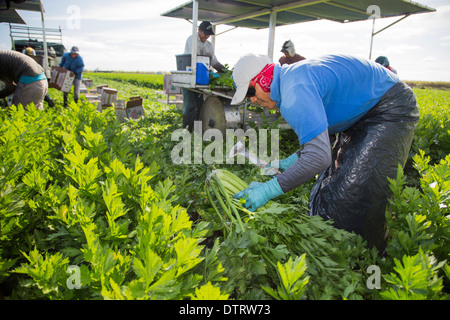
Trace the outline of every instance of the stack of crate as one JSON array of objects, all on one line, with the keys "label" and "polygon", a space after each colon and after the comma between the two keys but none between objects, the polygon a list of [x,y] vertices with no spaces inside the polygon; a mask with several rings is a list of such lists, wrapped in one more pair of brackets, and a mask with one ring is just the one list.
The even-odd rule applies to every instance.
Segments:
[{"label": "stack of crate", "polygon": [[[124,100],[117,100],[117,90],[115,89],[109,88],[107,84],[95,86],[95,89],[88,89],[85,95],[90,102],[97,105],[97,111],[101,112],[108,107],[114,107],[117,120],[121,122],[125,121],[125,119],[138,119],[144,115],[143,103],[143,99],[139,96],[129,98],[128,101]],[[87,88],[93,87],[92,80],[86,79],[83,82]]]}]

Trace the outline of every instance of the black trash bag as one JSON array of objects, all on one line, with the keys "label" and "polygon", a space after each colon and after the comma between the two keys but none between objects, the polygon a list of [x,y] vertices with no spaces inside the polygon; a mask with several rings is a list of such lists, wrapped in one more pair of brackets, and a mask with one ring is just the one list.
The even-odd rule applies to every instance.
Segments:
[{"label": "black trash bag", "polygon": [[414,94],[408,86],[400,81],[385,94],[382,98],[364,117],[348,130],[339,134],[332,153],[332,164],[326,171],[321,174],[313,187],[309,201],[310,215],[319,215],[326,219],[333,219],[335,227],[359,234],[366,240],[369,247],[375,246],[382,255],[386,245],[386,225],[385,212],[387,203],[391,193],[387,177],[395,179],[399,163],[404,166],[407,160],[413,139],[414,133],[419,117],[419,113]]}]

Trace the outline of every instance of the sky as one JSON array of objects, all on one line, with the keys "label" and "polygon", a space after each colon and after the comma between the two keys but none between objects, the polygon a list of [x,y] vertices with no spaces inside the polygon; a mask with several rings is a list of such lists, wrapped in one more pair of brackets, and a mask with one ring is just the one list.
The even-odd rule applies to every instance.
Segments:
[{"label": "sky", "polygon": [[[45,10],[45,27],[62,29],[63,43],[68,51],[74,45],[79,47],[87,70],[158,72],[169,72],[176,69],[176,60],[175,55],[183,53],[186,40],[192,32],[192,24],[186,20],[161,16],[161,14],[187,2],[187,0],[130,0],[126,1],[110,0],[42,0]],[[437,10],[436,12],[412,15],[375,36],[372,53],[372,60],[381,55],[387,56],[393,66],[403,80],[441,81],[450,81],[450,0],[416,0],[414,1]],[[312,58],[327,54],[340,53],[369,58],[372,20],[358,22],[344,23],[325,21],[317,21],[277,27],[275,34],[274,60],[276,61],[283,55],[280,51],[283,43],[289,39],[295,44],[296,52],[308,58]],[[216,56],[220,62],[232,68],[240,57],[248,52],[268,54],[269,29],[255,30],[244,28],[238,28],[216,36]],[[8,23],[0,23],[0,49],[12,49]],[[29,27],[41,27],[41,15],[36,12],[18,11]],[[375,20],[375,32],[397,20],[399,18],[386,18]],[[216,33],[227,31],[230,27],[221,25],[216,28]]]}]

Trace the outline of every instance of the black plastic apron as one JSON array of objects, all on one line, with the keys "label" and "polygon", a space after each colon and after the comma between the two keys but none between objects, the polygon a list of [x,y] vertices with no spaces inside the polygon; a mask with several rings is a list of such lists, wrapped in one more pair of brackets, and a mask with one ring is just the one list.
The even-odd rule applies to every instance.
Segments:
[{"label": "black plastic apron", "polygon": [[339,134],[332,153],[332,165],[320,175],[312,190],[309,202],[311,215],[319,215],[326,219],[333,219],[335,227],[355,232],[366,239],[369,247],[376,246],[381,254],[385,247],[386,224],[385,213],[387,203],[391,193],[387,177],[392,178],[396,177],[398,165],[404,166],[407,160],[414,134],[414,130],[420,117],[413,91],[401,81],[390,89],[372,109],[359,121],[351,128]]}]

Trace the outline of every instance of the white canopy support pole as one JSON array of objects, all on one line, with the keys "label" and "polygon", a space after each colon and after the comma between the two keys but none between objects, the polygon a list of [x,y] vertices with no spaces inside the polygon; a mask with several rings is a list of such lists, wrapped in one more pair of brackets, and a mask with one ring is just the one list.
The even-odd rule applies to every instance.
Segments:
[{"label": "white canopy support pole", "polygon": [[216,26],[214,25],[212,25],[213,30],[214,34],[214,35],[211,36],[211,42],[214,52],[215,52],[216,35]]},{"label": "white canopy support pole", "polygon": [[[274,49],[275,31],[277,16],[277,11],[271,9],[270,14],[269,30],[268,51],[268,55],[273,62],[274,54]],[[270,110],[265,108],[264,113],[266,117],[270,115]]]},{"label": "white canopy support pole", "polygon": [[373,39],[375,34],[374,29],[375,31],[375,20],[377,19],[373,18],[372,30],[371,35],[370,47],[369,56],[369,60],[371,60],[373,44]]},{"label": "white canopy support pole", "polygon": [[274,49],[275,31],[277,16],[277,12],[272,10],[270,13],[269,33],[268,50],[268,56],[273,60]]},{"label": "white canopy support pole", "polygon": [[197,0],[193,0],[193,8],[192,29],[192,43],[191,64],[192,75],[191,80],[191,87],[194,88],[196,84],[197,52],[197,44],[198,30],[197,32],[198,26],[198,17],[199,1]]},{"label": "white canopy support pole", "polygon": [[373,23],[371,37],[370,51],[369,55],[369,59],[371,59],[373,44],[373,40],[374,36],[385,30],[401,21],[406,18],[410,16],[410,14],[408,14],[390,24],[376,32],[375,31],[375,18],[373,19]]},{"label": "white canopy support pole", "polygon": [[43,37],[43,41],[44,59],[43,64],[44,72],[49,79],[50,75],[48,63],[48,51],[46,37],[45,21],[44,16],[44,10],[43,5],[41,0],[40,0],[41,17],[42,23]]}]

